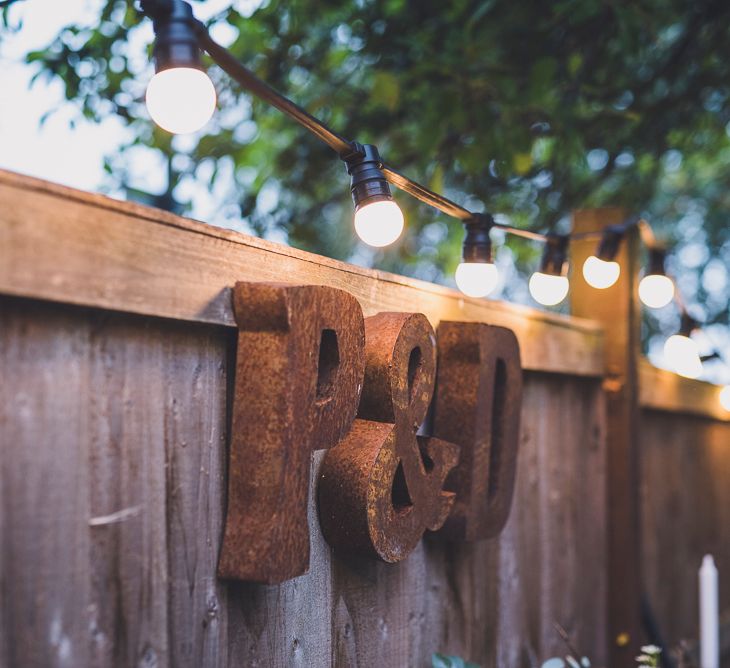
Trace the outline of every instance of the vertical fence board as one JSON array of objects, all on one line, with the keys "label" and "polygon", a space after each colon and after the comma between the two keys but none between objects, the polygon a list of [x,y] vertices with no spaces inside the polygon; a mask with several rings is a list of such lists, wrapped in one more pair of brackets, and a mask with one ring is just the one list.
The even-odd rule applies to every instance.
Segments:
[{"label": "vertical fence board", "polygon": [[516,575],[523,600],[521,618],[526,626],[515,636],[524,638],[519,658],[515,647],[510,654],[511,662],[533,663],[548,656],[565,654],[565,648],[553,625],[558,623],[570,633],[576,645],[589,655],[596,666],[606,661],[605,606],[606,589],[605,570],[605,457],[602,395],[591,382],[562,381],[549,376],[531,374],[526,385],[526,403],[523,419],[523,441],[518,472],[518,492],[513,515],[501,540],[511,541],[511,523],[517,531]]},{"label": "vertical fence board", "polygon": [[[167,606],[168,578],[165,435],[166,421],[164,398],[166,390],[162,336],[151,328],[139,328],[119,317],[94,314],[84,320],[78,319],[79,329],[88,329],[90,342],[90,359],[81,362],[87,365],[93,391],[88,397],[91,428],[88,436],[93,444],[91,464],[91,508],[94,524],[91,529],[95,658],[102,665],[170,666]],[[118,521],[108,521],[118,513],[129,513]]]},{"label": "vertical fence board", "polygon": [[[606,439],[607,424],[605,395],[601,392],[590,394],[589,383],[578,383],[572,387],[580,395],[586,394],[587,405],[581,408],[575,397],[567,398],[571,411],[564,423],[573,426],[571,437],[577,455],[569,468],[564,466],[564,473],[574,484],[575,500],[571,510],[576,516],[573,540],[576,567],[582,575],[578,579],[567,573],[573,584],[575,597],[573,606],[574,626],[580,649],[587,653],[594,652],[595,647],[606,653],[593,656],[593,665],[608,665],[610,641],[605,605],[608,595],[607,513],[606,509],[608,457]],[[603,531],[597,531],[594,523],[599,517]],[[596,614],[589,611],[600,608],[601,612]]]},{"label": "vertical fence board", "polygon": [[[483,541],[471,544],[443,543],[428,539],[424,544],[425,568],[425,586],[423,604],[424,626],[421,665],[429,660],[432,653],[437,652],[465,657],[484,665],[493,665],[497,649],[497,619],[494,613],[497,605],[499,580],[498,541]],[[414,661],[405,665],[420,665]]]},{"label": "vertical fence board", "polygon": [[8,666],[81,666],[89,664],[87,608],[90,600],[89,571],[89,480],[87,462],[90,445],[86,404],[78,399],[89,396],[91,389],[85,367],[75,362],[88,354],[84,332],[76,332],[72,321],[55,318],[40,308],[28,309],[30,317],[16,311],[0,299],[0,331],[4,334],[0,351],[0,401],[2,501],[3,528],[2,541],[4,582],[2,608]]},{"label": "vertical fence board", "polygon": [[179,334],[169,337],[163,348],[165,376],[164,389],[165,438],[167,463],[166,503],[167,507],[169,583],[168,611],[171,664],[174,668],[227,666],[227,587],[215,577],[223,522],[223,493],[225,488],[227,364],[222,355],[221,338],[210,328],[202,329],[194,335]]},{"label": "vertical fence board", "polygon": [[642,542],[643,564],[647,579],[647,593],[658,625],[669,646],[676,646],[682,639],[694,641],[698,638],[698,595],[697,574],[704,553],[713,553],[720,573],[720,611],[730,609],[730,517],[730,424],[688,415],[672,414],[648,410],[643,412],[642,483],[643,519],[645,529]]},{"label": "vertical fence board", "polygon": [[346,643],[346,654],[334,656],[336,665],[344,665],[346,658],[354,656],[356,666],[403,666],[414,665],[417,657],[408,652],[413,645],[411,623],[419,619],[424,599],[423,583],[424,579],[423,546],[421,545],[406,561],[396,565],[383,564],[363,559],[336,559],[333,570],[333,599],[339,608],[338,623],[345,623],[345,628],[337,628],[335,632],[338,638],[347,633],[347,624],[351,625],[351,642]]},{"label": "vertical fence board", "polygon": [[331,651],[332,597],[330,548],[322,537],[317,516],[315,489],[319,470],[325,451],[314,452],[310,476],[310,493],[308,515],[311,541],[310,568],[307,574],[279,585],[262,585],[250,583],[229,583],[228,610],[230,665],[251,666],[294,666],[301,667],[329,665]]},{"label": "vertical fence board", "polygon": [[[506,666],[537,665],[537,648],[533,647],[528,631],[530,621],[524,595],[524,589],[529,581],[531,570],[524,571],[520,564],[520,532],[516,531],[517,521],[506,528],[499,541],[499,562],[500,576],[497,584],[498,590],[496,606],[498,617],[494,632],[490,628],[488,649],[490,659],[488,665],[497,667]],[[526,454],[523,446],[522,455]]]}]

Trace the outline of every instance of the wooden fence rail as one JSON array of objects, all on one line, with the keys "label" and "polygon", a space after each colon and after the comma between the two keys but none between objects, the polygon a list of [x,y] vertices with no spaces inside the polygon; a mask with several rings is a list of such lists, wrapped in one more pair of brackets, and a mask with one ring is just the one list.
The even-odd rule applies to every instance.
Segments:
[{"label": "wooden fence rail", "polygon": [[235,327],[229,291],[237,280],[284,281],[327,285],[347,290],[358,298],[367,316],[380,311],[416,311],[424,313],[435,324],[442,319],[487,322],[508,327],[516,332],[523,352],[523,364],[527,369],[596,377],[602,375],[602,333],[599,325],[583,319],[556,316],[532,309],[468,298],[454,290],[383,272],[363,269],[253,237],[184,219],[161,211],[82,192],[0,171],[0,204],[3,208],[0,232],[0,293],[154,316]]}]

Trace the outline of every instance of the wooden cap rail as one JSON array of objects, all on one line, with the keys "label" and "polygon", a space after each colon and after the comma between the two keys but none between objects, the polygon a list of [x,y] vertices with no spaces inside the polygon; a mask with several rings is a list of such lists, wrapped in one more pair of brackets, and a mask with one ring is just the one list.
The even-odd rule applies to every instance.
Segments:
[{"label": "wooden cap rail", "polygon": [[531,370],[594,377],[603,375],[602,329],[590,320],[561,316],[502,302],[471,299],[448,288],[379,271],[364,269],[250,236],[185,219],[163,211],[72,189],[0,170],[0,294],[55,301],[112,310],[234,327],[230,290],[237,280],[269,280],[327,285],[347,290],[360,301],[366,316],[385,310],[423,312],[435,326],[442,319],[485,322],[512,328],[520,342],[524,367]]},{"label": "wooden cap rail", "polygon": [[640,390],[639,401],[642,408],[646,409],[678,413],[692,414],[702,417],[730,422],[730,411],[724,410],[719,401],[720,387],[706,382],[685,378],[672,372],[655,367],[646,360],[642,360],[639,369],[639,386]]}]

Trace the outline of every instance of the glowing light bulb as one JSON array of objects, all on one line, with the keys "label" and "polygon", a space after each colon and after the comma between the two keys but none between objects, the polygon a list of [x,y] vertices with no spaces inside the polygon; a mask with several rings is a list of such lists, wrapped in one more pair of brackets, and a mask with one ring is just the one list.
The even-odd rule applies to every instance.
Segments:
[{"label": "glowing light bulb", "polygon": [[210,119],[215,111],[216,101],[215,88],[206,73],[199,69],[182,67],[163,70],[155,75],[148,84],[146,95],[146,103],[148,111],[155,123],[165,130],[174,134],[186,134],[200,130]]},{"label": "glowing light bulb", "polygon": [[730,411],[730,385],[726,385],[721,391],[719,396],[720,404],[726,411]]},{"label": "glowing light bulb", "polygon": [[605,261],[595,256],[589,256],[586,260],[583,266],[583,275],[587,283],[595,288],[604,289],[612,286],[618,279],[620,272],[620,265],[614,261]]},{"label": "glowing light bulb", "polygon": [[680,334],[676,334],[669,337],[665,343],[664,350],[664,354],[668,362],[676,373],[688,378],[696,378],[702,374],[702,363],[697,345],[691,338]]},{"label": "glowing light bulb", "polygon": [[567,277],[548,274],[540,272],[534,272],[529,281],[529,289],[532,296],[537,302],[543,305],[550,306],[556,305],[563,301],[567,295],[569,290],[569,282]]},{"label": "glowing light bulb", "polygon": [[665,275],[657,274],[649,274],[642,278],[639,285],[639,296],[642,302],[647,306],[651,308],[661,308],[669,304],[672,300],[674,296],[674,285],[671,279]]},{"label": "glowing light bulb", "polygon": [[491,293],[496,287],[498,280],[498,272],[497,267],[493,263],[477,262],[463,262],[458,265],[455,274],[455,278],[458,288],[466,295],[472,297],[484,297]]},{"label": "glowing light bulb", "polygon": [[392,200],[382,200],[367,204],[357,209],[354,219],[355,229],[360,239],[367,244],[376,247],[384,247],[396,241],[402,233],[404,226],[404,218],[400,207]]}]

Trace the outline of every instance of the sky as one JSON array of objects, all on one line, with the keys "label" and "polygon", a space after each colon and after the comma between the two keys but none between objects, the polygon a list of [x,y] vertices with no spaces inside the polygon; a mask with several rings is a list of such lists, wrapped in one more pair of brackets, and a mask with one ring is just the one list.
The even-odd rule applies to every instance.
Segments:
[{"label": "sky", "polygon": [[[10,24],[21,28],[0,38],[0,62],[2,66],[3,94],[0,98],[0,168],[22,173],[84,190],[95,191],[103,190],[106,194],[122,198],[122,193],[109,190],[103,171],[104,156],[113,153],[129,136],[121,121],[111,117],[99,124],[80,119],[74,105],[65,100],[61,84],[41,78],[31,85],[35,68],[22,63],[28,52],[47,46],[63,27],[70,24],[94,24],[98,19],[102,0],[22,0],[10,8]],[[163,192],[166,186],[166,170],[155,152],[137,149],[134,158],[136,183],[129,184],[151,192]],[[215,196],[187,183],[181,199],[193,198],[193,217],[205,220],[215,212]],[[208,0],[196,9],[196,15],[202,20],[230,4],[230,0]],[[140,54],[144,53],[143,46],[152,41],[152,25],[148,22],[134,36],[140,43]],[[213,35],[223,44],[233,37],[219,31]],[[252,0],[241,2],[242,11],[257,4]],[[50,110],[55,110],[42,126],[40,118]],[[76,122],[72,128],[69,123],[73,118]],[[154,73],[150,64],[149,77]]]},{"label": "sky", "polygon": [[[120,120],[110,117],[99,124],[80,119],[74,105],[66,101],[60,83],[42,78],[31,84],[35,68],[22,62],[29,51],[47,46],[63,27],[70,24],[95,24],[103,0],[21,0],[9,10],[10,25],[21,27],[14,33],[5,33],[0,41],[0,63],[2,67],[3,94],[0,98],[0,168],[22,173],[88,191],[101,191],[110,196],[123,198],[123,193],[110,187],[103,169],[104,157],[111,154],[130,137]],[[166,168],[155,151],[136,146],[132,159],[134,169],[129,185],[151,193],[164,192],[167,180]],[[192,202],[191,218],[222,224],[220,202],[225,198],[192,179],[181,183],[175,193],[177,200]],[[230,5],[230,0],[207,0],[195,6],[196,15],[203,20]],[[138,50],[143,55],[145,45],[153,41],[151,22],[145,22],[131,38],[140,44]],[[730,370],[716,364],[707,366],[706,377],[717,382],[730,383]],[[650,347],[649,358],[658,366],[669,367],[663,358],[662,341],[655,340]],[[224,46],[233,41],[236,35],[227,33],[225,25],[212,28],[213,36]],[[702,341],[701,346],[706,349],[728,342],[727,330],[714,333],[714,342]],[[239,0],[235,6],[244,15],[253,11],[261,0]],[[41,118],[50,110],[54,111],[41,126]],[[504,265],[499,271],[510,274],[510,267]],[[194,137],[177,139],[181,141],[196,141]],[[151,77],[154,72],[150,63],[147,74]],[[237,229],[249,231],[239,223]],[[276,241],[286,242],[286,238],[275,238]]]},{"label": "sky", "polygon": [[[26,52],[46,46],[64,25],[75,21],[91,23],[100,3],[94,0],[26,0],[11,8],[10,19],[12,25],[22,18],[22,27],[17,33],[6,36],[0,42],[0,61],[2,65],[3,94],[0,98],[0,167],[86,190],[99,190],[102,178],[103,156],[120,144],[124,137],[123,125],[114,119],[109,119],[98,125],[82,121],[72,132],[68,122],[75,114],[73,108],[65,102],[61,84],[41,81],[31,88],[30,84],[34,69],[21,63]],[[41,116],[50,109],[58,109],[58,113],[52,115],[43,128],[39,127]],[[74,169],[68,168],[72,160]]]}]

